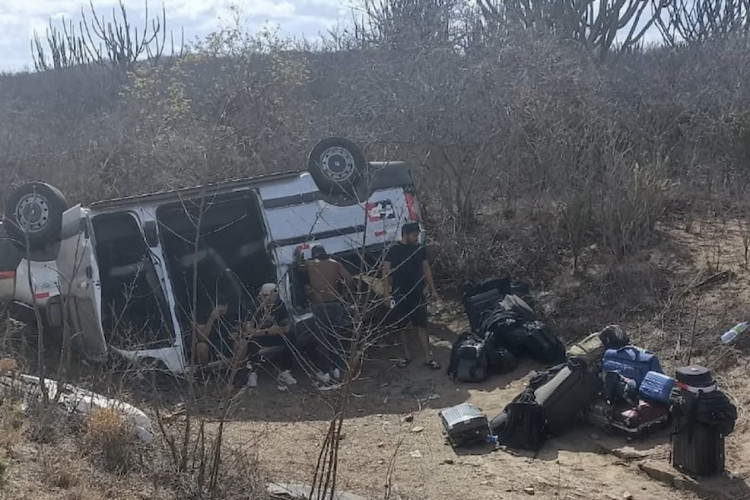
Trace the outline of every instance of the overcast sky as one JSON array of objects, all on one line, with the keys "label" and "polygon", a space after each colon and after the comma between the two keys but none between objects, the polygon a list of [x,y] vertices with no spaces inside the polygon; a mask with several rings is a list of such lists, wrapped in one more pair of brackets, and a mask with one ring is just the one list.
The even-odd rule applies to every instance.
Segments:
[{"label": "overcast sky", "polygon": [[[184,27],[186,40],[193,40],[196,36],[201,37],[214,30],[230,19],[228,8],[233,4],[239,5],[251,24],[257,26],[269,22],[279,26],[284,34],[315,36],[344,19],[348,10],[346,6],[351,4],[351,0],[163,0],[167,13],[168,24],[178,33],[180,27]],[[88,0],[0,0],[0,70],[15,71],[32,68],[30,41],[35,29],[43,35],[51,17],[58,22],[63,17],[76,20],[80,19],[80,12],[82,4],[88,10]],[[142,23],[144,10],[144,0],[124,0],[129,14],[139,16]],[[111,10],[118,0],[93,0],[98,13],[111,18]],[[161,11],[162,0],[149,0],[153,15]]]},{"label": "overcast sky", "polygon": [[[359,2],[355,0],[148,0],[151,10],[149,17],[160,13],[163,1],[166,8],[168,26],[179,36],[180,27],[184,28],[186,41],[193,41],[197,37],[202,37],[232,20],[228,7],[234,4],[240,7],[251,29],[256,29],[266,23],[279,27],[283,35],[315,37],[341,22],[346,23],[350,21],[350,6]],[[35,30],[43,36],[50,19],[59,27],[63,18],[74,20],[77,27],[82,5],[89,12],[88,0],[0,0],[0,71],[18,71],[34,68],[29,45]],[[137,21],[141,27],[144,19],[144,0],[124,0],[134,25]],[[117,0],[94,0],[94,5],[99,15],[111,18],[113,6],[117,5]],[[645,38],[647,43],[659,39],[656,29],[652,28]]]}]

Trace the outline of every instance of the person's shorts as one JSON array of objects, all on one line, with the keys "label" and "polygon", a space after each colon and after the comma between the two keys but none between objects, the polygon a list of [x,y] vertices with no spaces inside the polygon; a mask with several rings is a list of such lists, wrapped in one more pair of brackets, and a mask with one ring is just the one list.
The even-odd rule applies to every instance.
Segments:
[{"label": "person's shorts", "polygon": [[395,306],[392,311],[394,318],[394,324],[398,327],[404,327],[410,324],[412,327],[422,328],[426,327],[428,318],[426,304],[422,293],[412,293],[405,296],[394,296]]}]

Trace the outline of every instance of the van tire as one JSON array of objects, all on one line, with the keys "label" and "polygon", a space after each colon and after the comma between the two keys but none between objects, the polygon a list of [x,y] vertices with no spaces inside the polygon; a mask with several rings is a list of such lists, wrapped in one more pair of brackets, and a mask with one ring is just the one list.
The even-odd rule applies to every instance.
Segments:
[{"label": "van tire", "polygon": [[40,182],[30,182],[20,186],[14,190],[6,200],[4,208],[4,225],[9,237],[25,245],[26,239],[26,230],[28,226],[28,240],[31,246],[45,245],[58,239],[61,229],[63,213],[68,209],[68,205],[62,193],[52,185]]},{"label": "van tire", "polygon": [[348,139],[336,137],[320,140],[312,149],[308,158],[308,170],[317,185],[319,190],[326,194],[344,194],[352,198],[356,193],[356,184],[365,171],[367,163],[363,153],[357,145]]}]

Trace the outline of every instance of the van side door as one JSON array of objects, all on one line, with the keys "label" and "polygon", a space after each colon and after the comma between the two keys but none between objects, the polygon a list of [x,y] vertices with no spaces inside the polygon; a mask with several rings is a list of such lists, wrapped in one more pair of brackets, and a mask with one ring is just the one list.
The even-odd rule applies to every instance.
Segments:
[{"label": "van side door", "polygon": [[95,362],[105,361],[107,357],[107,347],[102,326],[101,311],[101,285],[98,266],[95,257],[92,226],[89,215],[78,205],[64,212],[62,218],[61,245],[57,260],[57,267],[60,274],[59,279],[63,304],[67,312],[67,327],[75,345],[80,347],[85,358]]}]

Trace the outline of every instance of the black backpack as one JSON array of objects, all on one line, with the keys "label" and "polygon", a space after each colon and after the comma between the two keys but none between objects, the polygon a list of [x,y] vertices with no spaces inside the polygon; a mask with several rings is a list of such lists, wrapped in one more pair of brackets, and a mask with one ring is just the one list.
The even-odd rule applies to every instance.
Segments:
[{"label": "black backpack", "polygon": [[471,382],[475,383],[484,381],[488,375],[488,358],[485,349],[485,343],[471,332],[461,333],[454,343],[451,352],[450,362],[447,370],[448,374],[452,379],[464,382]]},{"label": "black backpack", "polygon": [[544,409],[536,402],[533,389],[529,387],[512,401],[506,408],[504,422],[499,425],[495,422],[498,418],[493,419],[493,430],[499,430],[498,441],[503,445],[513,449],[539,451],[545,443],[547,435],[545,428],[546,422]]},{"label": "black backpack", "polygon": [[511,372],[518,367],[518,360],[511,352],[503,347],[502,340],[499,335],[493,332],[487,332],[484,340],[486,355],[488,359],[488,365],[491,372],[499,375]]},{"label": "black backpack", "polygon": [[565,360],[566,356],[565,346],[555,334],[551,331],[547,325],[539,321],[534,321],[525,325],[528,332],[528,336],[525,343],[526,349],[530,357],[544,363],[550,364],[555,363],[559,363]]}]

